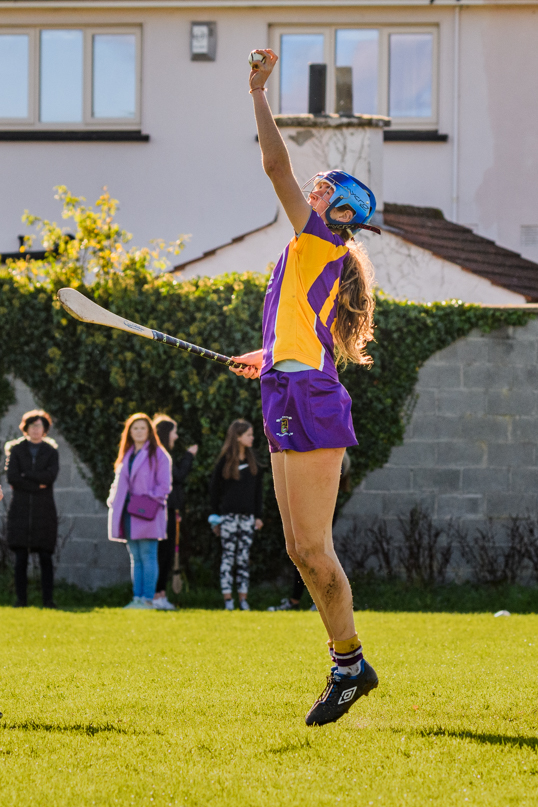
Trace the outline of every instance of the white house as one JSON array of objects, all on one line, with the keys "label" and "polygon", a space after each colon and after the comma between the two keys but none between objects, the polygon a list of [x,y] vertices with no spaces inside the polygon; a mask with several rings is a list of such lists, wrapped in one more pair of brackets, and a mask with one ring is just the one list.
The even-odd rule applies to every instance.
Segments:
[{"label": "white house", "polygon": [[[307,112],[308,63],[327,64],[327,112],[337,111],[336,68],[352,68],[353,113],[391,117],[391,126],[384,130],[376,192],[381,202],[441,209],[446,218],[532,260],[538,260],[538,147],[537,143],[538,1],[488,0],[418,2],[414,0],[115,0],[0,0],[0,253],[17,251],[23,209],[56,219],[60,213],[51,189],[59,183],[94,202],[104,184],[121,203],[120,219],[139,245],[157,237],[174,240],[181,232],[192,236],[181,261],[188,261],[274,221],[277,210],[272,188],[262,171],[247,83],[249,50],[270,44],[280,55],[279,70],[269,89],[273,111],[290,116]],[[509,288],[504,302],[524,301],[534,295]],[[439,283],[425,296],[461,296],[457,288],[445,293]]]}]

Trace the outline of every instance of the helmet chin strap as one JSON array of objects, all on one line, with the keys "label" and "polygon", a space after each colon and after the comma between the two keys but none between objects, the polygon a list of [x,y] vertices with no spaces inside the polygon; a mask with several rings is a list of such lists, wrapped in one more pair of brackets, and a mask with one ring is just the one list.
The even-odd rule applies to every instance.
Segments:
[{"label": "helmet chin strap", "polygon": [[365,224],[361,224],[357,225],[354,225],[359,229],[363,229],[371,231],[379,235],[381,234],[381,230],[377,227]]},{"label": "helmet chin strap", "polygon": [[345,224],[341,225],[327,224],[327,228],[332,232],[336,232],[340,230],[346,230],[350,236],[353,240],[355,235],[358,230],[363,229],[371,231],[379,235],[381,234],[381,230],[377,227],[369,225],[364,224],[356,225],[358,224],[353,225],[353,231],[350,227],[346,227]]}]

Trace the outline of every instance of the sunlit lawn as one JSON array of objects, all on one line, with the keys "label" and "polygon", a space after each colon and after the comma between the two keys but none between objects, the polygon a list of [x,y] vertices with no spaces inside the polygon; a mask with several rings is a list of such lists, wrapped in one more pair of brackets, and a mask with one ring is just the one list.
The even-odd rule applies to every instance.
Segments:
[{"label": "sunlit lawn", "polygon": [[0,711],[0,802],[2,807],[70,805],[213,805],[309,807],[313,805],[538,805],[538,616],[531,615],[496,619],[490,614],[470,615],[360,612],[357,619],[366,654],[380,676],[380,688],[357,703],[339,723],[321,728],[306,728],[303,716],[323,687],[328,663],[319,615],[310,612],[269,614],[193,610],[163,613],[103,609],[83,613],[12,609],[0,608]]}]

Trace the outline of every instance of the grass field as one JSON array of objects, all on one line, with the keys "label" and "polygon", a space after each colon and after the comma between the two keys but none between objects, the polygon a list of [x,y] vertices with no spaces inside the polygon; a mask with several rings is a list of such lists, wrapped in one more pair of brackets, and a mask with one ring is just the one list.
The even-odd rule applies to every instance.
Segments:
[{"label": "grass field", "polygon": [[533,615],[494,619],[492,615],[362,612],[356,615],[367,656],[379,674],[380,688],[358,702],[338,724],[307,729],[303,716],[323,687],[328,666],[319,616],[310,612],[268,614],[193,610],[165,613],[104,609],[82,612],[23,611],[0,607],[1,640],[0,725],[0,800],[2,807],[76,807],[90,805],[222,805],[238,807],[316,807],[320,805],[538,805],[538,617]]}]

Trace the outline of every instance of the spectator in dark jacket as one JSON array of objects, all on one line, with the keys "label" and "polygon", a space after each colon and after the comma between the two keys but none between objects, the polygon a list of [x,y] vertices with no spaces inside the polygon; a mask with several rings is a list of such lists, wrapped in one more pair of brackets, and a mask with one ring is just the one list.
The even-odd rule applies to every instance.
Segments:
[{"label": "spectator in dark jacket", "polygon": [[27,606],[27,565],[30,552],[37,552],[40,560],[43,605],[47,608],[55,608],[53,597],[53,569],[52,556],[57,542],[57,516],[53,493],[53,484],[59,472],[59,462],[56,442],[47,437],[51,424],[51,417],[42,410],[31,410],[23,415],[20,427],[23,437],[5,444],[7,480],[13,491],[7,519],[7,539],[9,547],[15,552],[15,573],[16,607]]},{"label": "spectator in dark jacket", "polygon": [[[167,501],[167,540],[159,542],[158,551],[159,576],[157,582],[155,596],[153,602],[154,608],[162,610],[175,610],[174,605],[169,602],[166,593],[166,589],[174,558],[177,525],[184,507],[185,499],[184,483],[191,470],[193,462],[198,450],[198,445],[196,444],[187,448],[177,461],[172,460],[172,479],[173,487]],[[153,424],[163,447],[171,454],[178,437],[177,424],[170,416],[160,414],[154,417]]]},{"label": "spectator in dark jacket", "polygon": [[233,569],[235,563],[236,579],[240,610],[250,610],[247,600],[249,581],[249,566],[250,552],[255,530],[262,529],[262,472],[256,460],[252,447],[254,437],[252,424],[238,418],[230,426],[210,482],[211,513],[209,521],[216,535],[221,536],[222,554],[220,573],[220,582],[226,610],[234,610],[234,602],[232,597]]}]

